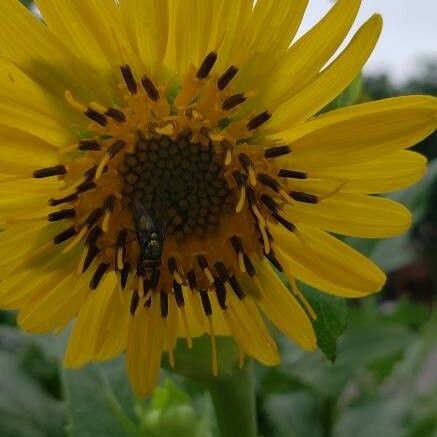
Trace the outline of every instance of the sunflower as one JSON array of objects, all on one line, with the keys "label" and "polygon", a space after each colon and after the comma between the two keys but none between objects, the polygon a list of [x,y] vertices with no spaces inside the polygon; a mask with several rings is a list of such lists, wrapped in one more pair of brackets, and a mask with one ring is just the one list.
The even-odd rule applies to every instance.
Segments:
[{"label": "sunflower", "polygon": [[[77,367],[91,361],[107,360],[126,350],[128,373],[137,394],[148,394],[156,384],[163,352],[173,365],[173,352],[179,338],[185,338],[189,348],[194,337],[210,335],[214,375],[218,373],[216,336],[232,336],[241,353],[270,366],[279,363],[278,350],[265,325],[263,315],[306,351],[317,348],[312,321],[316,316],[298,287],[297,280],[338,296],[356,298],[380,291],[386,275],[371,262],[330,233],[369,238],[390,237],[404,232],[410,225],[410,213],[402,206],[385,198],[368,195],[401,189],[416,182],[425,174],[426,158],[405,149],[429,135],[437,126],[437,99],[424,96],[400,97],[317,114],[346,88],[359,73],[376,44],[382,25],[381,16],[371,16],[336,59],[330,60],[349,31],[360,7],[360,0],[338,0],[322,20],[291,46],[309,0],[235,0],[231,1],[205,0],[36,0],[43,19],[39,21],[16,0],[3,0],[0,10],[1,85],[0,90],[0,218],[3,231],[0,236],[0,307],[19,310],[18,322],[26,331],[58,333],[75,318],[65,358],[66,366]],[[277,276],[279,270],[289,280],[289,289]]]}]

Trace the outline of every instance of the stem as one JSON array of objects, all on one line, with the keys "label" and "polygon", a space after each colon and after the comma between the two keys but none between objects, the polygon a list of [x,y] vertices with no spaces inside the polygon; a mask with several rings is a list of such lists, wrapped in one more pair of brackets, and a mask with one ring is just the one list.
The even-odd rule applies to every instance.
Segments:
[{"label": "stem", "polygon": [[236,369],[232,374],[209,380],[206,384],[213,401],[220,433],[222,437],[238,436],[239,437],[257,437],[256,412],[254,382],[252,363],[248,362],[242,369]]}]

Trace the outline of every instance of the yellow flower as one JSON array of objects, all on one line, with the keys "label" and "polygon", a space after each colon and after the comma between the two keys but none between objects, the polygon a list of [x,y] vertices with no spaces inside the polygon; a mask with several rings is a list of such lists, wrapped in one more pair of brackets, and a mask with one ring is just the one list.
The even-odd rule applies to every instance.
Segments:
[{"label": "yellow flower", "polygon": [[[242,353],[271,366],[279,361],[277,349],[264,324],[261,312],[303,349],[314,350],[317,342],[310,319],[316,316],[299,290],[295,280],[303,281],[325,292],[345,297],[362,297],[382,289],[386,275],[360,254],[329,234],[371,238],[390,237],[404,232],[410,224],[410,214],[402,205],[371,195],[400,189],[415,183],[425,173],[425,157],[405,149],[429,135],[437,126],[437,105],[435,97],[411,96],[364,104],[315,116],[359,75],[378,38],[382,24],[381,16],[371,16],[336,59],[329,61],[351,28],[361,0],[339,0],[315,27],[291,45],[309,0],[259,0],[253,8],[251,0],[82,0],[36,0],[44,21],[37,20],[16,0],[3,0],[0,9],[0,138],[0,220],[4,231],[0,236],[0,307],[19,310],[18,324],[32,332],[59,332],[76,317],[64,362],[74,368],[90,361],[107,360],[126,350],[129,374],[136,392],[145,395],[155,386],[163,351],[172,363],[176,339],[183,337],[191,348],[192,338],[207,334],[212,341],[213,373],[218,373],[215,340],[216,335],[232,336]],[[272,266],[284,273],[291,285],[291,293],[279,280]]]}]

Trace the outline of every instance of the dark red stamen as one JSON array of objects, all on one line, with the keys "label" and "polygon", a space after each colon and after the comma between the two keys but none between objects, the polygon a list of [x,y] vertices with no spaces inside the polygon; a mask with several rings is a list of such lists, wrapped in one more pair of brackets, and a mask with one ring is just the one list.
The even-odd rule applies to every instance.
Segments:
[{"label": "dark red stamen", "polygon": [[74,227],[70,227],[54,237],[54,244],[60,244],[66,241],[76,235],[77,235],[77,232]]},{"label": "dark red stamen", "polygon": [[237,67],[231,65],[222,75],[218,80],[217,83],[217,88],[222,92],[239,71]]},{"label": "dark red stamen", "polygon": [[282,169],[278,172],[278,176],[280,177],[296,179],[307,179],[307,173],[296,171],[284,169]]},{"label": "dark red stamen", "polygon": [[229,97],[223,102],[222,107],[223,111],[228,111],[246,101],[246,97],[243,92],[238,94],[236,94]]},{"label": "dark red stamen", "polygon": [[246,125],[248,130],[253,130],[259,127],[270,119],[272,115],[267,111],[262,112],[264,113],[259,114],[251,119]]},{"label": "dark red stamen", "polygon": [[108,123],[106,116],[90,108],[88,108],[84,113],[84,115],[101,126],[106,127]]},{"label": "dark red stamen", "polygon": [[136,94],[138,91],[138,86],[131,69],[129,65],[125,65],[120,67],[121,72],[124,80],[129,91],[132,95]]},{"label": "dark red stamen", "polygon": [[92,290],[96,290],[99,285],[100,282],[107,270],[109,266],[109,264],[105,263],[100,263],[95,272],[90,282],[89,287]]},{"label": "dark red stamen", "polygon": [[215,52],[210,52],[205,58],[200,67],[196,75],[197,79],[204,79],[208,76],[212,69],[217,59],[217,53]]},{"label": "dark red stamen", "polygon": [[53,222],[76,217],[76,213],[75,209],[65,209],[63,210],[52,213],[51,212],[48,216],[48,221]]},{"label": "dark red stamen", "polygon": [[283,146],[277,146],[266,149],[264,153],[264,157],[268,159],[275,158],[289,154],[291,151],[290,147],[286,145],[281,145]]},{"label": "dark red stamen", "polygon": [[36,178],[44,178],[54,176],[58,176],[65,175],[67,172],[66,167],[63,165],[59,165],[55,166],[42,169],[36,170],[33,173],[33,177]]},{"label": "dark red stamen", "polygon": [[160,94],[158,90],[152,81],[149,77],[145,75],[141,80],[143,87],[147,94],[150,99],[151,100],[155,102],[159,101],[160,97]]}]

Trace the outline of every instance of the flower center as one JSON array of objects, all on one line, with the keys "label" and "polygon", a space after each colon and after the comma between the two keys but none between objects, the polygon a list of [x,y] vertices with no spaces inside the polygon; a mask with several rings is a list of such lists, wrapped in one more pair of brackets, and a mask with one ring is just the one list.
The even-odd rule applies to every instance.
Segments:
[{"label": "flower center", "polygon": [[141,203],[145,210],[165,224],[166,235],[174,235],[180,241],[193,234],[198,236],[214,232],[219,224],[221,215],[231,213],[236,202],[225,176],[224,165],[224,154],[216,152],[211,141],[193,142],[191,132],[185,132],[174,140],[166,136],[156,135],[149,139],[139,138],[132,153],[126,153],[117,170],[123,179],[122,204],[129,207],[136,200]]},{"label": "flower center", "polygon": [[245,294],[239,283],[239,276],[246,275],[254,281],[253,294],[260,288],[253,257],[265,257],[279,270],[283,269],[275,255],[273,238],[269,228],[270,222],[281,225],[292,232],[296,232],[295,225],[287,218],[286,206],[297,202],[316,203],[323,198],[297,190],[290,190],[290,185],[309,176],[305,173],[278,167],[276,160],[291,153],[290,146],[268,140],[260,129],[271,117],[271,112],[249,113],[239,108],[257,92],[234,93],[230,85],[239,68],[231,66],[221,74],[211,74],[218,54],[210,52],[197,70],[193,67],[181,78],[177,91],[171,98],[167,87],[157,86],[146,74],[138,82],[130,66],[121,66],[121,105],[116,108],[103,106],[97,102],[80,103],[67,91],[65,96],[69,103],[93,122],[88,128],[90,139],[84,139],[61,150],[59,166],[34,171],[35,178],[58,176],[66,184],[59,195],[49,201],[50,206],[59,209],[49,214],[49,221],[67,221],[71,225],[53,238],[55,245],[64,244],[63,253],[83,247],[78,264],[77,273],[82,273],[94,266],[89,288],[96,289],[105,274],[111,270],[116,273],[121,290],[129,294],[131,315],[150,307],[152,299],[161,299],[161,317],[168,318],[168,298],[174,298],[183,320],[186,290],[193,291],[209,321],[213,308],[227,309],[227,293],[234,293],[238,299],[244,299]]}]

